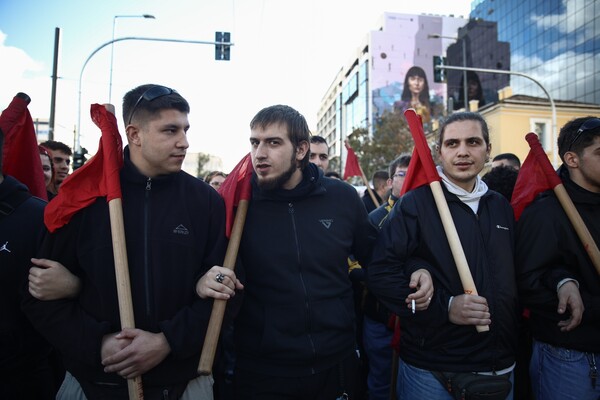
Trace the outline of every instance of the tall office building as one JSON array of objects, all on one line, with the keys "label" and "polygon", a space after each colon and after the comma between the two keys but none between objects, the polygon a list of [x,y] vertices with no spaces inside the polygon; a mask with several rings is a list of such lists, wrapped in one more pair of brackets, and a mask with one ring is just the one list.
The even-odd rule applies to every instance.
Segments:
[{"label": "tall office building", "polygon": [[[471,19],[467,24],[459,29],[456,35],[457,40],[452,40],[447,49],[447,65],[472,67],[476,68],[508,71],[511,67],[510,44],[498,40],[497,22]],[[510,76],[505,74],[469,71],[447,70],[447,82],[448,98],[454,100],[449,106],[456,110],[462,108],[470,108],[470,103],[464,104],[465,93],[469,101],[478,100],[477,107],[479,108],[497,101],[498,97],[497,92],[508,85],[510,81]],[[466,91],[463,85],[465,74],[467,78],[467,86]]]},{"label": "tall office building", "polygon": [[[475,0],[472,4],[471,19],[480,19],[497,23],[499,40],[510,43],[510,70],[524,73],[539,81],[555,99],[600,104],[600,77],[597,72],[600,71],[600,0]],[[518,77],[510,77],[510,83],[514,93],[542,97],[546,97],[542,89],[529,79]]]}]

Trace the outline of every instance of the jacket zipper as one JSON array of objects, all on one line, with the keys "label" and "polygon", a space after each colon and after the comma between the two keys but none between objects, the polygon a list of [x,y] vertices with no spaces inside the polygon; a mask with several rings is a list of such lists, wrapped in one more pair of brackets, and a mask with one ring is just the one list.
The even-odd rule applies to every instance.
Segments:
[{"label": "jacket zipper", "polygon": [[146,317],[150,318],[151,314],[150,299],[150,289],[149,256],[148,234],[149,224],[149,206],[150,194],[152,183],[151,178],[148,178],[146,184],[145,192],[144,215],[144,229],[143,233],[144,249],[144,285],[146,308]]},{"label": "jacket zipper", "polygon": [[[297,261],[299,269],[300,275],[300,279],[304,291],[305,299],[305,305],[307,318],[306,320],[307,334],[309,342],[311,346],[313,356],[313,360],[316,359],[316,351],[314,343],[311,332],[311,312],[309,303],[308,298],[308,294],[305,283],[303,278],[302,269],[300,249],[296,226],[295,221],[295,213],[293,203],[288,203],[288,209],[291,219],[294,235],[296,245]],[[311,374],[315,374],[314,364],[311,368]]]}]

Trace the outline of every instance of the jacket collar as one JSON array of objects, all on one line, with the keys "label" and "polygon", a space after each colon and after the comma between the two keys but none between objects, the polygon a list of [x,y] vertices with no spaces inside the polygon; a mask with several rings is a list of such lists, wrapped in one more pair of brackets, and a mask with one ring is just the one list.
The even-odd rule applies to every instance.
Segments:
[{"label": "jacket collar", "polygon": [[600,194],[591,192],[576,184],[571,178],[567,167],[563,164],[557,171],[571,199],[574,203],[596,205],[600,205]]},{"label": "jacket collar", "polygon": [[184,173],[180,170],[179,172],[152,178],[147,177],[141,173],[131,160],[130,155],[129,146],[124,147],[124,165],[121,171],[121,179],[130,182],[139,184],[142,183],[145,185],[150,179],[153,185],[158,184],[169,182],[175,178],[179,174]]},{"label": "jacket collar", "polygon": [[296,187],[290,190],[279,188],[267,191],[259,188],[256,177],[256,173],[253,173],[252,178],[252,196],[253,200],[291,201],[322,194],[327,190],[322,185],[323,179],[323,171],[312,163],[309,163],[307,167],[304,167],[302,180]]}]

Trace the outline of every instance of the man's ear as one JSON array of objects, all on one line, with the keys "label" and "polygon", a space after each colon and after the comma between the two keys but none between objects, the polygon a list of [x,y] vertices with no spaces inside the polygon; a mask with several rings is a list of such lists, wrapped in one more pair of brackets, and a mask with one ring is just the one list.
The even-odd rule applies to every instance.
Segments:
[{"label": "man's ear", "polygon": [[134,125],[128,125],[126,128],[126,133],[127,139],[129,144],[133,146],[140,146],[141,144],[140,131],[138,127]]},{"label": "man's ear", "polygon": [[579,164],[579,158],[577,154],[575,152],[571,151],[567,151],[563,156],[564,162],[568,167],[573,168],[578,168]]},{"label": "man's ear", "polygon": [[298,144],[298,145],[296,149],[296,160],[299,161],[303,160],[304,158],[307,154],[310,148],[309,142],[307,141],[303,141]]}]

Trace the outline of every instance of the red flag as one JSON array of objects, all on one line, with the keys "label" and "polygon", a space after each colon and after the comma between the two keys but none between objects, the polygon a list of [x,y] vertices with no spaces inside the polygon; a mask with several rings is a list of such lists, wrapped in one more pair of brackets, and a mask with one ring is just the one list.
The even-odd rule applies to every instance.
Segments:
[{"label": "red flag", "polygon": [[31,194],[40,198],[47,200],[47,194],[35,131],[32,118],[27,107],[29,101],[19,96],[15,96],[9,106],[4,110],[0,116],[0,128],[5,136],[3,155],[3,174],[12,176],[27,186]]},{"label": "red flag", "polygon": [[97,153],[85,164],[68,177],[62,184],[58,194],[46,207],[44,215],[44,221],[48,230],[52,232],[68,223],[73,215],[79,210],[88,206],[94,202],[96,198],[106,196],[108,202],[113,199],[121,198],[121,192],[119,172],[123,165],[123,153],[122,142],[115,116],[103,106],[94,103],[91,107],[91,116],[93,121],[101,130],[102,134]]},{"label": "red flag", "polygon": [[411,131],[415,145],[408,168],[406,177],[401,191],[401,195],[420,186],[427,185],[432,182],[441,180],[434,163],[429,146],[426,140],[425,134],[423,129],[421,117],[416,113],[414,109],[407,109],[404,113]]},{"label": "red flag", "polygon": [[345,146],[348,152],[345,167],[343,179],[345,180],[351,177],[356,176],[363,176],[362,171],[360,167],[358,159],[355,153],[349,144],[345,142]]},{"label": "red flag", "polygon": [[530,132],[525,137],[530,147],[530,151],[527,156],[520,170],[516,181],[511,200],[511,204],[514,210],[515,218],[518,221],[523,211],[535,198],[540,193],[544,191],[553,189],[562,182],[560,178],[552,166],[539,141],[538,136],[534,133]]},{"label": "red flag", "polygon": [[241,200],[250,200],[251,196],[251,179],[253,170],[250,153],[248,153],[235,167],[227,177],[220,187],[218,191],[225,201],[226,215],[226,236],[230,238],[234,220],[234,210],[238,205]]}]

